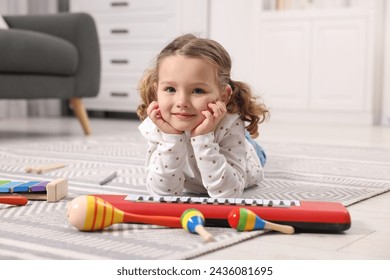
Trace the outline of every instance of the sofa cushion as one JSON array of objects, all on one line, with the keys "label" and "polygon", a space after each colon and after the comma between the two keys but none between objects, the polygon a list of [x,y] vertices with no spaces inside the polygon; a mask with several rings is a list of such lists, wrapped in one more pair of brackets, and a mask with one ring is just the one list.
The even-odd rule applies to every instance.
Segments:
[{"label": "sofa cushion", "polygon": [[4,73],[11,74],[15,73],[32,74],[67,75],[71,75],[76,72],[78,64],[78,53],[76,47],[67,41],[57,37],[33,31],[29,31],[16,29],[10,29],[6,30],[0,30],[0,73]]}]

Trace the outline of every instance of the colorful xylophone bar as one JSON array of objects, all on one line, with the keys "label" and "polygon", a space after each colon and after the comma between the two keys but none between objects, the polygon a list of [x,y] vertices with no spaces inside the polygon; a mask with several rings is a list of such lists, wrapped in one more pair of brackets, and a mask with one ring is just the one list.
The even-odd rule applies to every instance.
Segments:
[{"label": "colorful xylophone bar", "polygon": [[68,181],[64,178],[60,178],[53,181],[30,181],[26,182],[6,180],[0,180],[0,195],[6,195],[19,194],[24,196],[32,200],[46,200],[49,202],[56,202],[68,195]]}]

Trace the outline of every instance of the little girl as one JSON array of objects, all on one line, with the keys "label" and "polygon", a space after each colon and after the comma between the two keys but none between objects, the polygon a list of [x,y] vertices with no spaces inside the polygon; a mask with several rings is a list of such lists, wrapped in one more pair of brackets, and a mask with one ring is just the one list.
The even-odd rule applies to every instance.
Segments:
[{"label": "little girl", "polygon": [[181,195],[184,191],[200,194],[207,194],[211,197],[239,197],[246,187],[258,184],[263,178],[263,166],[265,162],[265,155],[259,145],[250,138],[258,137],[258,125],[268,117],[268,111],[264,105],[257,102],[247,84],[230,79],[231,61],[229,54],[220,44],[212,40],[200,38],[187,34],[177,38],[165,47],[158,56],[154,67],[148,70],[140,83],[140,92],[142,101],[137,110],[138,115],[143,121],[139,127],[148,144],[148,150],[146,159],[147,181],[147,188],[151,195],[163,196],[172,195]]}]

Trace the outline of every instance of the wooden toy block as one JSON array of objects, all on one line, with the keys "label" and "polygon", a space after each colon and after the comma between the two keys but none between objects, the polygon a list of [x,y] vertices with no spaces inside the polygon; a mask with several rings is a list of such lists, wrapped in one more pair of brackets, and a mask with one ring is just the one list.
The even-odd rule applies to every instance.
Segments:
[{"label": "wooden toy block", "polygon": [[50,182],[46,185],[47,199],[48,202],[56,202],[63,198],[67,196],[68,192],[68,183],[66,179],[64,178],[60,178]]}]

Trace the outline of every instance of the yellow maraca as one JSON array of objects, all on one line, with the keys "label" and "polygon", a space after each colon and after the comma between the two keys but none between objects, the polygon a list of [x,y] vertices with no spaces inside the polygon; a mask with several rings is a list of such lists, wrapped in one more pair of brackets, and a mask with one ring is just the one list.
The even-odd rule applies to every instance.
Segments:
[{"label": "yellow maraca", "polygon": [[180,218],[168,216],[155,216],[131,214],[118,209],[103,199],[90,195],[78,196],[70,202],[68,206],[68,222],[81,231],[93,231],[100,230],[117,223],[134,223],[151,224],[176,228],[181,228]]}]

